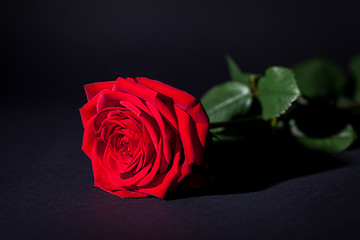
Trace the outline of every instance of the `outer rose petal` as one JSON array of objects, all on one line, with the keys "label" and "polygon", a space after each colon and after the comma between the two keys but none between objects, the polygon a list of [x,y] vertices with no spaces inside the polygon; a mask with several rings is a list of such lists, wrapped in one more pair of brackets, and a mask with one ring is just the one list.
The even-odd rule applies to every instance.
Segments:
[{"label": "outer rose petal", "polygon": [[209,125],[209,119],[207,115],[206,116],[206,112],[200,102],[198,102],[195,106],[188,111],[188,112],[194,121],[195,123],[200,142],[201,142],[202,147],[205,147],[205,145],[207,137]]},{"label": "outer rose petal", "polygon": [[187,110],[188,109],[194,104],[196,100],[194,97],[187,93],[181,90],[177,89],[165,84],[155,80],[151,80],[147,78],[143,77],[137,77],[136,80],[141,84],[146,87],[151,89],[164,95],[171,98],[174,102],[176,104],[180,107]]},{"label": "outer rose petal", "polygon": [[138,198],[149,197],[150,195],[143,193],[139,192],[135,192],[126,190],[117,190],[113,191],[104,189],[102,189],[108,192],[113,194],[122,198]]},{"label": "outer rose petal", "polygon": [[82,146],[82,150],[87,154],[90,159],[92,159],[92,154],[91,156],[93,146],[96,139],[95,132],[93,131],[93,127],[95,116],[91,117],[84,127],[83,141]]},{"label": "outer rose petal", "polygon": [[135,82],[131,79],[128,79],[118,78],[113,88],[113,91],[119,91],[129,93],[138,97],[139,97],[144,100],[152,102],[156,98],[158,94],[157,92],[153,90],[143,86]]},{"label": "outer rose petal", "polygon": [[100,92],[95,96],[87,103],[81,108],[80,109],[80,113],[82,120],[83,126],[85,126],[87,121],[93,116],[98,113],[96,107],[97,109],[98,98],[104,93],[109,92],[109,90],[105,89]]},{"label": "outer rose petal", "polygon": [[198,150],[202,149],[195,127],[194,123],[190,117],[188,113],[176,106],[175,107],[179,124],[179,132],[182,144],[183,144],[184,151],[185,157],[185,163],[189,165],[195,164],[200,165],[202,158],[202,151]]},{"label": "outer rose petal", "polygon": [[110,90],[112,89],[115,83],[115,81],[110,81],[108,82],[101,82],[89,84],[85,85],[84,87],[87,98],[88,102],[89,101],[96,95],[100,92],[105,89]]},{"label": "outer rose petal", "polygon": [[137,97],[133,95],[126,93],[115,91],[110,91],[105,93],[104,93],[98,101],[97,107],[98,111],[99,111],[105,108],[114,107],[118,107],[121,101],[122,102],[126,102],[131,104],[137,107],[143,111],[151,115],[150,111],[142,101]]}]

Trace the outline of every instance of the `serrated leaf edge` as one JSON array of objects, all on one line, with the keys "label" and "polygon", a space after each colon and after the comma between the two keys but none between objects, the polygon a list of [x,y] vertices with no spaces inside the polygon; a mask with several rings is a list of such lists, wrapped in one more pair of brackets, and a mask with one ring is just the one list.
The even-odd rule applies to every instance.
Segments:
[{"label": "serrated leaf edge", "polygon": [[[295,100],[301,96],[301,93],[295,77],[295,75],[293,71],[291,69],[280,66],[272,66],[274,67],[270,67],[265,71],[265,75],[261,77],[259,81],[266,77],[266,74],[268,70],[274,69],[275,71],[279,71],[280,67],[281,68],[289,70],[292,76],[295,80],[296,89],[294,93],[295,95],[295,96],[291,98],[289,103],[284,110],[276,115],[269,117],[262,116],[264,120],[268,120],[274,118],[274,117],[278,117],[286,112],[287,110],[292,104]],[[258,96],[258,91],[257,93],[257,98]],[[278,93],[277,91],[276,93]],[[259,99],[260,101],[260,98]]]}]

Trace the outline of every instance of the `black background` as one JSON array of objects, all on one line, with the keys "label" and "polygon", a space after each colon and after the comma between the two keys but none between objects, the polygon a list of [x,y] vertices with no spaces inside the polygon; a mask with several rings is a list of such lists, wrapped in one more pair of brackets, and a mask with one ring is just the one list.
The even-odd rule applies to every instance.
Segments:
[{"label": "black background", "polygon": [[279,65],[289,67],[302,60],[315,56],[325,56],[336,62],[346,71],[348,59],[360,52],[360,7],[356,1],[344,1],[333,3],[326,1],[147,1],[17,1],[1,1],[1,45],[3,61],[1,65],[0,178],[0,239],[76,238],[171,239],[359,239],[360,211],[360,178],[359,149],[353,149],[331,157],[307,156],[291,153],[276,164],[268,163],[269,157],[262,159],[247,159],[250,164],[241,169],[243,186],[251,186],[245,191],[228,191],[200,196],[185,196],[166,201],[155,198],[124,200],[92,187],[93,182],[90,161],[81,150],[82,127],[78,110],[86,101],[82,85],[94,82],[115,80],[119,76],[125,77],[143,76],[162,81],[199,97],[210,87],[229,78],[224,56],[230,53],[244,71],[263,73],[268,66]]},{"label": "black background", "polygon": [[11,103],[22,104],[26,102],[66,102],[80,105],[84,103],[83,85],[87,83],[114,80],[119,76],[144,76],[162,81],[185,90],[199,98],[213,84],[228,80],[228,75],[224,55],[230,53],[244,71],[263,73],[266,68],[273,65],[290,66],[302,60],[315,56],[325,56],[340,64],[345,69],[349,58],[360,52],[359,19],[359,5],[353,1],[344,1],[332,3],[328,1],[197,1],[145,1],[141,0],[127,1],[38,1],[2,1],[2,35],[4,54],[2,78],[4,83],[2,93],[7,105]]}]

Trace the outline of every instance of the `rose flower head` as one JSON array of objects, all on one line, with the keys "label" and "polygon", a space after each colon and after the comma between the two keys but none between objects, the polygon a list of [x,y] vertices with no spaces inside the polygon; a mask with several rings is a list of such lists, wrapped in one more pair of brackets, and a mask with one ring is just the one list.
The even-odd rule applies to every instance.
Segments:
[{"label": "rose flower head", "polygon": [[80,110],[84,131],[82,149],[91,160],[95,182],[94,186],[123,198],[153,196],[164,198],[167,193],[171,191],[185,178],[190,174],[195,165],[201,166],[209,123],[207,115],[200,102],[187,93],[157,81],[142,77],[134,78],[119,78],[115,81],[94,83],[84,86],[88,101]]}]

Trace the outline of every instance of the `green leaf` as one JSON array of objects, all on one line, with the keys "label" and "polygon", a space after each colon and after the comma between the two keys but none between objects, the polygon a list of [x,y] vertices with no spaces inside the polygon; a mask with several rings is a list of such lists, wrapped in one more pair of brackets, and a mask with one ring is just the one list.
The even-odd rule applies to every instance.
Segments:
[{"label": "green leaf", "polygon": [[240,135],[231,134],[221,133],[217,133],[213,134],[213,141],[216,142],[220,142],[229,141],[233,142],[234,141],[238,141],[245,140],[245,137]]},{"label": "green leaf", "polygon": [[357,136],[355,131],[349,123],[346,127],[336,134],[328,137],[321,138],[317,138],[309,137],[298,128],[294,120],[289,121],[290,129],[292,134],[300,144],[308,148],[309,149],[327,152],[328,153],[334,153],[343,151],[347,148],[356,140]]},{"label": "green leaf", "polygon": [[233,59],[228,55],[226,55],[226,60],[227,62],[230,75],[230,79],[233,81],[237,81],[238,82],[243,83],[250,87],[250,82],[249,77],[246,76],[240,69]]},{"label": "green leaf", "polygon": [[360,55],[357,55],[350,61],[349,66],[350,73],[351,73],[353,77],[355,82],[354,97],[355,101],[360,102]]},{"label": "green leaf", "polygon": [[318,98],[340,96],[344,90],[346,83],[346,77],[342,71],[339,66],[330,61],[326,59],[320,58],[317,58],[305,61],[297,65],[293,69],[294,73],[300,89],[303,95],[310,98]]},{"label": "green leaf", "polygon": [[281,67],[272,67],[267,69],[264,77],[260,78],[257,88],[257,96],[261,104],[262,109],[262,113],[263,119],[268,119],[276,117],[285,111],[290,106],[292,102],[296,100],[300,94],[293,72],[289,69]]},{"label": "green leaf", "polygon": [[201,101],[210,119],[210,123],[227,121],[237,115],[242,115],[246,113],[249,109],[251,105],[252,101],[251,91],[249,87],[243,83],[232,81],[234,82],[229,81],[215,86],[206,92],[202,98]]}]

